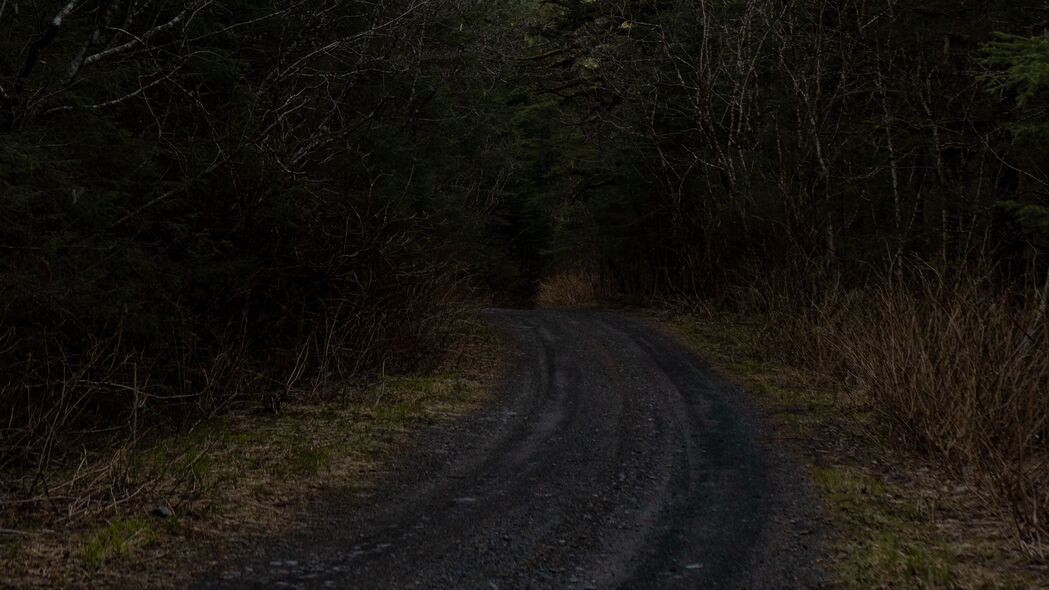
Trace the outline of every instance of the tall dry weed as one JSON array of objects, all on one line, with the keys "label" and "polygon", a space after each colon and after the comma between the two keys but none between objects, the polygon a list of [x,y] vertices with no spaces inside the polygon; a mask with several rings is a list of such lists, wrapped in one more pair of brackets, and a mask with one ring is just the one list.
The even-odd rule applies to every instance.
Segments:
[{"label": "tall dry weed", "polygon": [[581,267],[556,273],[548,277],[541,282],[537,295],[537,304],[542,307],[584,307],[595,304],[600,298],[601,286],[600,277],[594,272]]},{"label": "tall dry weed", "polygon": [[993,283],[987,274],[972,269],[943,274],[926,269],[908,279],[884,280],[844,307],[840,323],[822,334],[825,341],[840,352],[849,376],[856,381],[894,437],[945,462],[959,472],[986,480],[1007,500],[1020,529],[1037,541],[1049,541],[1049,472],[1046,468],[1049,451],[1049,343],[1043,300],[1035,294],[1016,293]]},{"label": "tall dry weed", "polygon": [[890,441],[939,461],[956,473],[981,483],[1009,507],[1022,539],[1029,548],[1044,547],[1049,538],[1049,335],[1044,288],[1026,292],[998,282],[994,270],[979,266],[940,271],[918,264],[871,280],[862,288],[845,288],[832,274],[807,268],[766,274],[746,288],[733,291],[732,305],[758,319],[768,354],[850,384],[851,401],[872,408]]}]

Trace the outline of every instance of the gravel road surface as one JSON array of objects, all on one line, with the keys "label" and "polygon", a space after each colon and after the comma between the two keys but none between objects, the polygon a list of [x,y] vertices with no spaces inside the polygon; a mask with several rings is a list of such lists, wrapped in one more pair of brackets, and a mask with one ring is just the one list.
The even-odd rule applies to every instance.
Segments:
[{"label": "gravel road surface", "polygon": [[488,310],[483,313],[512,339],[514,352],[509,371],[488,408],[463,420],[425,432],[397,475],[384,483],[366,505],[332,497],[318,503],[318,518],[292,537],[260,541],[244,562],[224,565],[198,586],[203,589],[238,588],[821,588],[824,575],[820,567],[822,533],[817,506],[797,466],[769,435],[742,388],[723,379],[675,339],[650,322],[611,312]]}]

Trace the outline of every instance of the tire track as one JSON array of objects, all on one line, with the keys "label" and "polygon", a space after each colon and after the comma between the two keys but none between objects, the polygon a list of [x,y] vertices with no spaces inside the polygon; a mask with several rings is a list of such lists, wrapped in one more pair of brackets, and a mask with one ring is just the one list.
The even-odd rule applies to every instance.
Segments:
[{"label": "tire track", "polygon": [[797,544],[782,524],[814,509],[804,483],[783,454],[759,443],[760,421],[737,387],[724,382],[675,341],[644,322],[616,314],[584,311],[488,311],[482,313],[514,339],[518,356],[491,407],[456,424],[430,431],[404,461],[404,470],[381,487],[368,506],[356,506],[332,495],[318,507],[332,515],[292,537],[259,542],[247,562],[226,566],[199,588],[601,588],[610,587],[709,588],[736,587],[756,588],[819,587],[816,544]]}]

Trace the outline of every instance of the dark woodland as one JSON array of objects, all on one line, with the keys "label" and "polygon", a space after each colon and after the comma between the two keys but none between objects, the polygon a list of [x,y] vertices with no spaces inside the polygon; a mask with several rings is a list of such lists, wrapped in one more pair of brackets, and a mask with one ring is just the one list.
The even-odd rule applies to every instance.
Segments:
[{"label": "dark woodland", "polygon": [[244,414],[280,417],[287,403],[315,403],[333,382],[361,384],[435,368],[440,351],[456,345],[456,326],[476,308],[601,305],[745,317],[763,354],[853,392],[841,410],[867,416],[869,433],[888,448],[970,483],[1002,511],[1017,551],[1044,560],[1049,534],[1049,5],[1041,0],[365,0],[0,0],[0,531],[84,526],[148,503],[150,474],[111,462],[220,417]]}]

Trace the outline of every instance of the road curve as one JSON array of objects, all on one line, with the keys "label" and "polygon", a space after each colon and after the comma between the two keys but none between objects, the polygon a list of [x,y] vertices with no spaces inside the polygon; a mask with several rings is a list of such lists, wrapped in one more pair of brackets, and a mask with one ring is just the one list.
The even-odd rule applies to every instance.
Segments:
[{"label": "road curve", "polygon": [[293,537],[260,543],[246,562],[226,567],[198,585],[201,589],[283,587],[328,588],[806,588],[822,586],[819,519],[815,503],[795,465],[768,437],[740,387],[723,380],[675,340],[644,320],[602,311],[482,311],[512,338],[516,355],[491,407],[458,423],[429,431],[405,460],[403,472],[382,486],[367,506],[327,506],[328,515]]}]

